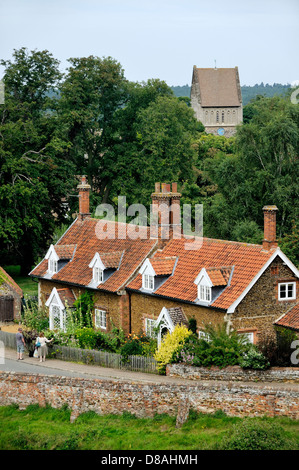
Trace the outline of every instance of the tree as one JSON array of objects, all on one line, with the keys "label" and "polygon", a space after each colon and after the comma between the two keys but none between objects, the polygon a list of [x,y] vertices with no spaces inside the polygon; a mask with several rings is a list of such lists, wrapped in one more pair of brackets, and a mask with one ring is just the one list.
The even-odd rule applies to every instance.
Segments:
[{"label": "tree", "polygon": [[124,105],[127,94],[126,87],[127,82],[121,65],[111,57],[101,58],[91,56],[86,58],[74,58],[68,59],[71,65],[61,87],[61,98],[59,102],[60,129],[61,129],[60,137],[70,144],[68,153],[78,172],[87,174],[89,182],[94,190],[98,190],[103,197],[104,201],[108,199],[111,182],[110,168],[113,164],[114,154],[111,149],[115,140],[120,137],[114,121],[116,111]]},{"label": "tree", "polygon": [[153,190],[155,181],[174,182],[182,183],[192,178],[192,167],[196,154],[195,150],[192,144],[198,135],[201,127],[197,122],[191,109],[185,103],[166,93],[160,94],[146,106],[141,106],[133,119],[130,134],[125,134],[126,138],[122,139],[117,148],[118,157],[114,169],[117,176],[113,179],[113,193],[130,194],[130,202],[139,202],[147,205],[150,200],[150,195]]},{"label": "tree", "polygon": [[5,68],[4,78],[5,88],[5,104],[0,106],[0,203],[1,207],[0,220],[0,251],[2,263],[20,263],[22,274],[28,274],[37,258],[44,251],[54,231],[56,223],[65,220],[65,210],[61,200],[71,191],[72,182],[71,175],[71,165],[63,158],[67,147],[55,134],[57,119],[55,111],[56,101],[48,97],[47,93],[58,84],[61,77],[58,67],[58,63],[48,51],[28,51],[24,48],[14,51],[12,61],[0,61]]}]

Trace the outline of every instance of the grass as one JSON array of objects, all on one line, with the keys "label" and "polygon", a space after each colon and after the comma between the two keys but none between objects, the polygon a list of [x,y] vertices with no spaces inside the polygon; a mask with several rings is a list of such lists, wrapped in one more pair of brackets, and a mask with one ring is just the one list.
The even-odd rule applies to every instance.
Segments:
[{"label": "grass", "polygon": [[6,272],[10,275],[23,291],[24,295],[33,296],[37,296],[38,294],[38,285],[36,281],[33,281],[31,277],[27,276],[21,276],[20,271],[20,266],[9,265],[11,266],[7,266],[3,267]]},{"label": "grass", "polygon": [[[25,410],[20,410],[15,406],[0,407],[0,450],[137,450],[221,450],[221,444],[224,438],[231,435],[235,425],[241,424],[245,420],[237,417],[229,417],[221,412],[210,415],[199,414],[191,412],[188,421],[180,428],[176,428],[176,418],[165,415],[157,415],[153,418],[137,418],[130,414],[100,416],[93,412],[89,412],[79,416],[74,423],[70,423],[70,410],[66,408],[54,409],[48,406],[43,409],[36,405],[31,405]],[[292,449],[299,450],[299,422],[283,417],[277,418],[262,418],[262,422],[275,423],[282,427],[288,441],[292,441]],[[256,420],[256,418],[244,418],[247,419]]]}]

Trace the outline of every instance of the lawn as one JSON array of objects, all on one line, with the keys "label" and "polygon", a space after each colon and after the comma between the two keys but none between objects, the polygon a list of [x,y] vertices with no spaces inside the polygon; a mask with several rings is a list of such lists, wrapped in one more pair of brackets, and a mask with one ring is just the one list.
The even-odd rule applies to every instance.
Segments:
[{"label": "lawn", "polygon": [[10,275],[23,291],[25,297],[26,296],[37,296],[38,294],[38,285],[36,281],[32,280],[32,278],[28,276],[21,276],[20,271],[20,266],[9,265],[11,266],[7,266],[3,267],[6,272]]},{"label": "lawn", "polygon": [[[223,440],[233,434],[236,426],[242,427],[242,422],[251,422],[250,439],[251,450],[255,450],[252,443],[252,426],[259,422],[263,426],[268,426],[266,437],[259,436],[255,441],[264,445],[270,437],[269,428],[277,426],[281,429],[272,439],[271,446],[277,448],[299,450],[299,422],[284,417],[272,418],[245,418],[229,417],[221,412],[211,415],[191,413],[187,422],[181,428],[176,428],[176,418],[165,415],[157,415],[153,418],[137,418],[130,414],[100,416],[91,411],[79,416],[74,423],[70,423],[70,412],[67,408],[55,409],[49,407],[41,408],[36,405],[31,405],[25,410],[19,410],[16,406],[0,407],[0,450],[7,450],[137,450],[222,450]],[[242,435],[242,443],[246,442],[246,436]]]}]

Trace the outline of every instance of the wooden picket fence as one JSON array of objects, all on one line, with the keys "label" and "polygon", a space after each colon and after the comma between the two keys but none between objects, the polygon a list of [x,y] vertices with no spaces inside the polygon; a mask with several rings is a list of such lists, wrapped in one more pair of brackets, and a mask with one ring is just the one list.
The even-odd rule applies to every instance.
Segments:
[{"label": "wooden picket fence", "polygon": [[[62,360],[97,365],[104,367],[148,373],[158,374],[157,367],[157,363],[153,357],[131,355],[125,362],[123,357],[119,354],[96,350],[82,349],[66,346],[54,345],[49,348],[49,356],[55,357]],[[16,348],[16,343],[15,334],[13,333],[4,332],[0,330],[0,339],[4,344],[6,346],[10,348]]]},{"label": "wooden picket fence", "polygon": [[67,361],[82,362],[88,364],[93,364],[111,368],[149,373],[157,373],[157,363],[153,357],[131,355],[125,362],[123,357],[119,354],[98,350],[82,349],[65,346],[55,346],[54,344],[52,351],[56,358],[62,359]]}]

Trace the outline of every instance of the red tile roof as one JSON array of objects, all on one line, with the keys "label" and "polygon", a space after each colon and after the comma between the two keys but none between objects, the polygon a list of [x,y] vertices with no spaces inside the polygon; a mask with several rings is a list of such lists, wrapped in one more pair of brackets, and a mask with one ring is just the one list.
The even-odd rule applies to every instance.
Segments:
[{"label": "red tile roof", "polygon": [[117,251],[119,252],[105,253],[99,253],[101,259],[106,268],[115,268],[117,269],[119,267],[124,251]]},{"label": "red tile roof", "polygon": [[[201,248],[194,250],[185,250],[186,240],[182,239],[174,239],[169,242],[162,252],[157,252],[151,260],[157,259],[162,256],[178,256],[178,260],[173,274],[153,293],[158,295],[185,301],[195,302],[197,295],[197,287],[194,282],[202,268],[215,266],[219,272],[219,266],[227,266],[232,268],[223,269],[222,278],[228,283],[228,269],[233,269],[230,283],[225,287],[222,292],[214,301],[211,306],[223,309],[227,309],[242,293],[272,255],[273,251],[264,251],[262,245],[253,245],[249,244],[204,238]],[[142,279],[140,274],[133,281],[128,284],[128,288],[138,290],[142,287]]]},{"label": "red tile roof", "polygon": [[55,245],[55,251],[60,260],[69,260],[73,258],[74,252],[76,248],[76,244],[72,244],[74,245]]},{"label": "red tile roof", "polygon": [[291,308],[288,312],[278,319],[275,323],[275,325],[284,327],[299,331],[299,302],[298,304]]},{"label": "red tile roof", "polygon": [[72,307],[76,299],[75,299],[74,295],[70,289],[68,288],[64,288],[62,289],[57,289],[57,292],[64,306],[68,307]]},{"label": "red tile roof", "polygon": [[[108,262],[110,267],[120,267],[106,281],[98,286],[98,290],[104,290],[115,292],[123,288],[127,284],[146,258],[150,256],[151,252],[156,245],[157,241],[149,238],[149,227],[144,228],[145,234],[148,238],[144,239],[139,238],[135,240],[125,236],[126,224],[112,222],[108,222],[102,219],[85,218],[84,221],[76,220],[66,232],[54,248],[59,251],[61,246],[69,245],[77,245],[75,250],[73,259],[70,261],[55,274],[51,278],[52,280],[69,283],[82,286],[88,286],[92,279],[92,270],[89,265],[97,251],[103,259],[103,263]],[[31,276],[46,277],[48,266],[48,260],[43,260],[30,274]]]},{"label": "red tile roof", "polygon": [[230,275],[232,269],[231,267],[229,268],[207,268],[206,271],[209,276],[213,286],[224,286],[228,283]]},{"label": "red tile roof", "polygon": [[149,260],[157,276],[158,275],[168,275],[172,274],[175,263],[177,257],[159,257],[157,258],[153,258]]}]

